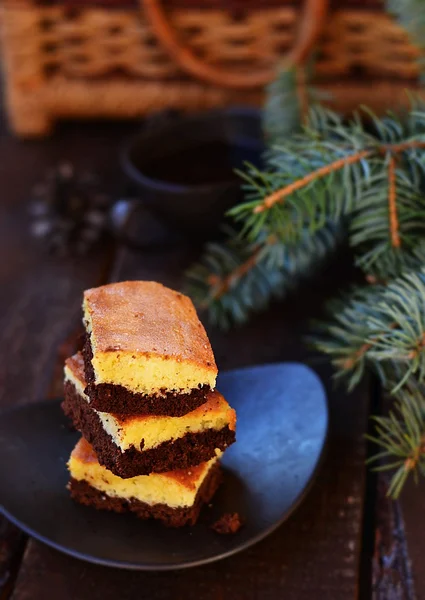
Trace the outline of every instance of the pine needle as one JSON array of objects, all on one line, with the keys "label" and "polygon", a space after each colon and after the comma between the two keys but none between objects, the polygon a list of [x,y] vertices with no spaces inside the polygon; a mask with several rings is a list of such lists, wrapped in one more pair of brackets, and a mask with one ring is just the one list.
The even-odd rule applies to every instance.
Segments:
[{"label": "pine needle", "polygon": [[[425,470],[425,389],[413,381],[404,390],[398,393],[393,409],[388,416],[374,417],[377,427],[378,437],[368,437],[384,450],[371,458],[368,462],[380,462],[385,459],[386,463],[378,465],[374,470],[395,470],[387,494],[394,499],[398,498],[407,479],[412,474],[416,481],[419,474]],[[389,462],[392,458],[396,458],[394,462]]]},{"label": "pine needle", "polygon": [[412,272],[395,279],[386,286],[378,285],[357,289],[328,305],[328,313],[332,319],[329,323],[316,324],[316,335],[309,340],[315,347],[329,356],[336,370],[336,376],[347,378],[350,390],[359,382],[367,366],[375,370],[385,386],[397,392],[413,374],[421,381],[425,381],[425,268],[416,273]]},{"label": "pine needle", "polygon": [[313,236],[306,232],[302,243],[295,246],[284,245],[274,236],[264,237],[257,242],[249,245],[232,231],[228,232],[228,238],[224,244],[211,243],[207,245],[204,253],[200,260],[186,273],[184,291],[190,295],[198,307],[207,311],[211,323],[225,329],[232,325],[246,322],[253,313],[266,308],[273,298],[280,298],[293,289],[301,278],[309,275],[331,251],[335,246],[339,238],[338,233],[333,227],[327,227]]}]

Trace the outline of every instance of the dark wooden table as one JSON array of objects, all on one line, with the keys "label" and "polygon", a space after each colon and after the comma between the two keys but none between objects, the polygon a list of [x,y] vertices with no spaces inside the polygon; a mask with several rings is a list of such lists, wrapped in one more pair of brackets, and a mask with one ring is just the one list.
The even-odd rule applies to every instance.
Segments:
[{"label": "dark wooden table", "polygon": [[[185,571],[155,574],[119,571],[92,565],[68,557],[26,537],[0,517],[0,599],[27,600],[110,600],[183,598],[197,600],[295,600],[373,598],[382,600],[415,598],[425,598],[425,576],[423,566],[425,538],[422,534],[424,485],[405,494],[402,506],[384,500],[385,482],[368,473],[363,463],[368,450],[364,438],[369,413],[379,398],[372,383],[366,382],[351,397],[332,389],[329,367],[325,364],[316,365],[328,390],[331,420],[329,444],[324,464],[311,491],[291,519],[258,545],[238,555],[214,564]],[[60,393],[63,358],[72,352],[80,320],[81,293],[85,288],[117,279],[154,279],[179,288],[184,268],[189,265],[198,251],[186,243],[164,251],[134,252],[110,242],[84,260],[49,258],[29,234],[28,193],[45,169],[61,158],[73,161],[77,168],[91,168],[100,173],[112,194],[119,194],[123,184],[116,155],[122,139],[138,125],[66,125],[49,140],[22,143],[8,136],[3,123],[0,139],[0,408],[27,403]],[[317,279],[304,285],[299,292],[251,321],[248,326],[224,334],[214,330],[209,331],[220,369],[283,360],[310,361],[311,357],[301,341],[311,317],[319,315],[324,301],[351,278],[350,257],[340,255]]]}]

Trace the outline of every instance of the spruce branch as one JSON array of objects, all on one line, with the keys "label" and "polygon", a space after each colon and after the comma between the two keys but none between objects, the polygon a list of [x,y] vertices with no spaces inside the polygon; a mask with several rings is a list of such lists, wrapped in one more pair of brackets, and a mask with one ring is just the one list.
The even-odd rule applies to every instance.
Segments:
[{"label": "spruce branch", "polygon": [[388,196],[389,210],[390,232],[391,244],[393,248],[400,248],[399,224],[397,210],[397,199],[396,176],[396,160],[393,155],[390,155],[388,161]]},{"label": "spruce branch", "polygon": [[306,175],[302,178],[293,182],[285,187],[277,190],[269,195],[259,204],[253,209],[254,214],[257,214],[269,209],[277,203],[279,202],[283,202],[286,197],[307,186],[314,181],[341,169],[347,165],[349,165],[360,162],[362,159],[370,156],[370,151],[366,150],[350,155],[346,156],[322,167]]},{"label": "spruce branch", "polygon": [[367,273],[386,279],[398,276],[403,270],[418,268],[423,264],[423,259],[421,238],[425,229],[425,205],[419,183],[414,181],[411,175],[414,162],[409,160],[409,152],[403,151],[399,153],[388,152],[382,161],[371,165],[371,174],[368,187],[357,201],[357,205],[350,216],[349,231],[349,240],[356,253],[356,263]]},{"label": "spruce branch", "polygon": [[399,380],[394,390],[398,389],[414,374],[420,383],[424,381],[425,375],[425,268],[419,271],[406,274],[392,282],[384,291],[379,307],[378,318],[371,320],[371,327],[375,328],[381,325],[385,325],[378,334],[373,334],[373,344],[368,354],[370,359],[377,363],[390,362],[404,371],[404,375]]},{"label": "spruce branch", "polygon": [[212,243],[208,244],[202,257],[186,274],[184,289],[192,298],[198,307],[208,311],[209,319],[211,323],[225,329],[235,323],[242,324],[255,312],[266,308],[273,298],[281,298],[297,284],[300,278],[307,276],[335,246],[339,238],[338,232],[329,226],[312,237],[307,231],[302,242],[293,247],[282,244],[274,235],[265,236],[254,243],[248,244],[233,232],[229,232],[228,237],[224,244]]},{"label": "spruce branch", "polygon": [[[368,172],[366,159],[376,141],[364,128],[358,120],[353,121],[351,128],[347,128],[339,115],[320,106],[315,106],[310,110],[307,122],[301,131],[275,145],[268,153],[266,168],[262,171],[248,167],[245,176],[246,202],[235,207],[229,212],[236,220],[244,222],[244,230],[249,240],[257,234],[259,222],[281,236],[289,229],[292,234],[292,241],[296,241],[298,234],[308,225],[312,231],[321,226],[333,215],[339,217],[352,205],[352,201]],[[335,193],[341,185],[340,191]],[[329,190],[334,192],[331,196]]]},{"label": "spruce branch", "polygon": [[312,234],[328,223],[349,222],[349,241],[355,251],[357,264],[368,274],[386,279],[398,276],[404,269],[419,268],[422,258],[415,250],[425,227],[425,205],[423,198],[425,167],[425,109],[422,102],[413,98],[413,109],[407,114],[398,116],[389,114],[381,120],[364,107],[362,115],[368,118],[366,126],[358,114],[348,123],[344,123],[339,115],[316,105],[310,112],[308,121],[302,131],[295,133],[284,143],[278,144],[268,152],[266,168],[262,171],[248,165],[244,174],[245,202],[233,208],[230,212],[237,222],[242,222],[244,236],[251,242],[264,228],[278,236],[281,241],[292,244],[297,243],[306,227]]},{"label": "spruce branch", "polygon": [[379,416],[373,417],[375,424],[375,436],[368,437],[382,449],[379,453],[369,459],[369,463],[380,463],[374,470],[381,471],[390,470],[394,471],[388,491],[388,495],[394,499],[398,498],[408,477],[412,475],[417,483],[419,474],[425,475],[425,390],[423,386],[418,384],[416,380],[412,379],[406,382],[406,387],[397,394],[393,409],[388,416]]},{"label": "spruce branch", "polygon": [[346,296],[330,303],[329,309],[333,317],[331,324],[318,324],[313,345],[329,356],[336,370],[336,377],[347,377],[350,390],[359,382],[367,368],[378,373],[385,390],[390,391],[395,403],[393,411],[387,416],[375,416],[376,434],[372,439],[382,448],[369,462],[380,461],[377,470],[394,470],[389,491],[390,497],[397,498],[410,474],[417,478],[419,474],[425,475],[425,269],[402,276],[386,285],[377,285],[356,289]]},{"label": "spruce branch", "polygon": [[353,291],[350,295],[329,305],[329,311],[333,317],[332,323],[316,325],[317,334],[310,340],[315,347],[329,356],[336,370],[336,377],[347,377],[350,390],[359,382],[367,365],[375,370],[380,377],[385,387],[389,387],[397,376],[393,391],[397,391],[414,375],[420,383],[425,382],[425,268],[420,271],[408,273],[383,286],[378,285]]},{"label": "spruce branch", "polygon": [[361,381],[366,370],[368,361],[368,354],[372,346],[370,320],[378,315],[377,308],[385,288],[382,286],[376,285],[362,288],[354,288],[348,293],[337,299],[332,300],[328,303],[327,312],[331,321],[314,323],[314,333],[308,340],[314,348],[329,356],[334,367],[336,379],[346,379],[349,392]]}]

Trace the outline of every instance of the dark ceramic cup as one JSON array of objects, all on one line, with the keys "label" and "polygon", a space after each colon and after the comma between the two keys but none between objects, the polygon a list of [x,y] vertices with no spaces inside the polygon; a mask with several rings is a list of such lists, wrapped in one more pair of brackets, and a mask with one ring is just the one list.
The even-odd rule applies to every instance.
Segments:
[{"label": "dark ceramic cup", "polygon": [[177,232],[188,238],[203,240],[213,235],[223,221],[226,211],[242,200],[241,179],[234,171],[243,168],[245,161],[260,166],[262,153],[264,149],[259,111],[251,108],[229,108],[188,116],[175,116],[158,119],[125,144],[121,153],[121,164],[130,184],[130,199],[118,203],[121,220],[124,215],[127,222],[137,218],[137,209],[146,208],[166,226],[170,232]]}]

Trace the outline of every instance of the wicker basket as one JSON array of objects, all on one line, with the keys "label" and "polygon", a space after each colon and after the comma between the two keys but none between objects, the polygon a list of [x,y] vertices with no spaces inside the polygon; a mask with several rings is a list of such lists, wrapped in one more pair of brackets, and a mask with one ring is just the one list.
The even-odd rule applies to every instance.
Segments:
[{"label": "wicker basket", "polygon": [[365,100],[379,110],[404,98],[404,88],[414,86],[418,72],[416,61],[418,52],[409,42],[407,35],[374,0],[359,2],[338,2],[339,9],[328,12],[327,0],[310,0],[295,5],[283,0],[221,0],[169,0],[162,6],[158,0],[94,0],[82,2],[63,0],[47,4],[29,0],[2,0],[1,17],[6,101],[12,130],[23,136],[47,134],[59,118],[134,117],[164,108],[191,110],[235,103],[259,103],[264,84],[274,76],[277,64],[302,63],[319,37],[317,73],[323,87],[330,89],[339,108],[346,111]]}]

